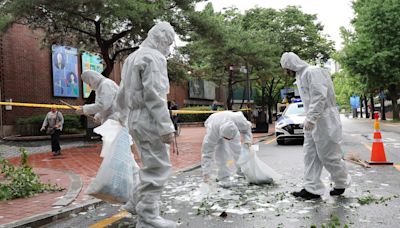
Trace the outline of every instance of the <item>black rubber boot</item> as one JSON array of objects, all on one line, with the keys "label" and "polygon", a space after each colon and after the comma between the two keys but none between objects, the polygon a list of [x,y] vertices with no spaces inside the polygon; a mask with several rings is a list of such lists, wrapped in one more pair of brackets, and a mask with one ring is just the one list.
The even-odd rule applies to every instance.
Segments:
[{"label": "black rubber boot", "polygon": [[337,196],[342,195],[345,191],[344,187],[343,189],[334,188],[334,189],[330,191],[330,195],[333,196]]},{"label": "black rubber boot", "polygon": [[302,198],[308,200],[314,199],[318,199],[322,197],[319,195],[318,195],[311,193],[304,189],[300,190],[302,191],[296,192],[292,192],[292,194],[293,196]]}]

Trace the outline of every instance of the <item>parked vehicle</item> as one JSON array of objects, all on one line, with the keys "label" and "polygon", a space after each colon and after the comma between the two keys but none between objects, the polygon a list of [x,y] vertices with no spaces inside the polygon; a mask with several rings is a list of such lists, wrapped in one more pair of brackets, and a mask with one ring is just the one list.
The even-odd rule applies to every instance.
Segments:
[{"label": "parked vehicle", "polygon": [[279,118],[275,125],[275,134],[277,139],[277,143],[280,145],[286,144],[286,141],[297,139],[303,140],[304,138],[303,126],[306,117],[303,103],[299,103],[293,103],[288,105],[285,110]]}]

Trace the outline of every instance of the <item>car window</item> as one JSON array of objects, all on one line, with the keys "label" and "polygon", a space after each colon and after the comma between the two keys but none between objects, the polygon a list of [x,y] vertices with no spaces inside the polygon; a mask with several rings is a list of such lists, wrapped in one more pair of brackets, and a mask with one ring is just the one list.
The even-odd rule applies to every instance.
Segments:
[{"label": "car window", "polygon": [[298,115],[303,114],[305,113],[304,106],[302,103],[293,103],[295,104],[290,104],[287,108],[284,113],[284,115]]}]

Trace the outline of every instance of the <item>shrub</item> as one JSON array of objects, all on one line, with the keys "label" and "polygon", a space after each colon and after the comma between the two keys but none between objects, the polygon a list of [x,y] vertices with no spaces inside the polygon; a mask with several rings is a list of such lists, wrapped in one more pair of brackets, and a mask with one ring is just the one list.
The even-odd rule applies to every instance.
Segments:
[{"label": "shrub", "polygon": [[[43,121],[44,120],[46,115],[36,115],[31,117],[17,118],[15,123],[19,126],[18,127],[19,134],[24,135],[42,135],[46,133],[40,132],[40,131]],[[67,114],[62,116],[64,117],[63,133],[67,134],[70,133],[80,133],[84,128],[81,123],[80,118],[80,117],[76,115]]]},{"label": "shrub", "polygon": [[21,163],[19,167],[15,167],[15,166],[9,163],[9,161],[3,158],[0,158],[0,200],[9,200],[17,198],[23,198],[32,196],[38,193],[41,193],[45,191],[60,191],[65,190],[56,185],[48,184],[41,183],[38,175],[33,172],[32,168],[27,164],[28,158],[28,154],[24,148],[20,148],[21,156]]}]

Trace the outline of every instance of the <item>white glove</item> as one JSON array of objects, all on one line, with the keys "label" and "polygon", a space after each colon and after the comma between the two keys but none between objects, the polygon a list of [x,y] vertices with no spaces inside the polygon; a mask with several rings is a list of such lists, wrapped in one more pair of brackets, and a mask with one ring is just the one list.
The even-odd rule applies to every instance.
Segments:
[{"label": "white glove", "polygon": [[161,141],[166,144],[170,144],[172,143],[174,139],[174,134],[176,133],[168,133],[170,134],[162,135],[161,137]]},{"label": "white glove", "polygon": [[98,124],[102,123],[101,122],[100,118],[102,118],[100,116],[96,115],[94,117],[94,122]]},{"label": "white glove", "polygon": [[79,108],[75,110],[75,113],[78,115],[84,115],[84,113],[82,107],[79,107]]},{"label": "white glove", "polygon": [[244,146],[247,146],[245,147],[250,148],[252,146],[252,142],[244,142]]},{"label": "white glove", "polygon": [[315,125],[315,124],[311,122],[306,120],[304,123],[304,131],[312,131],[314,129]]},{"label": "white glove", "polygon": [[204,183],[208,183],[210,178],[208,174],[204,174],[203,177],[203,181]]}]

